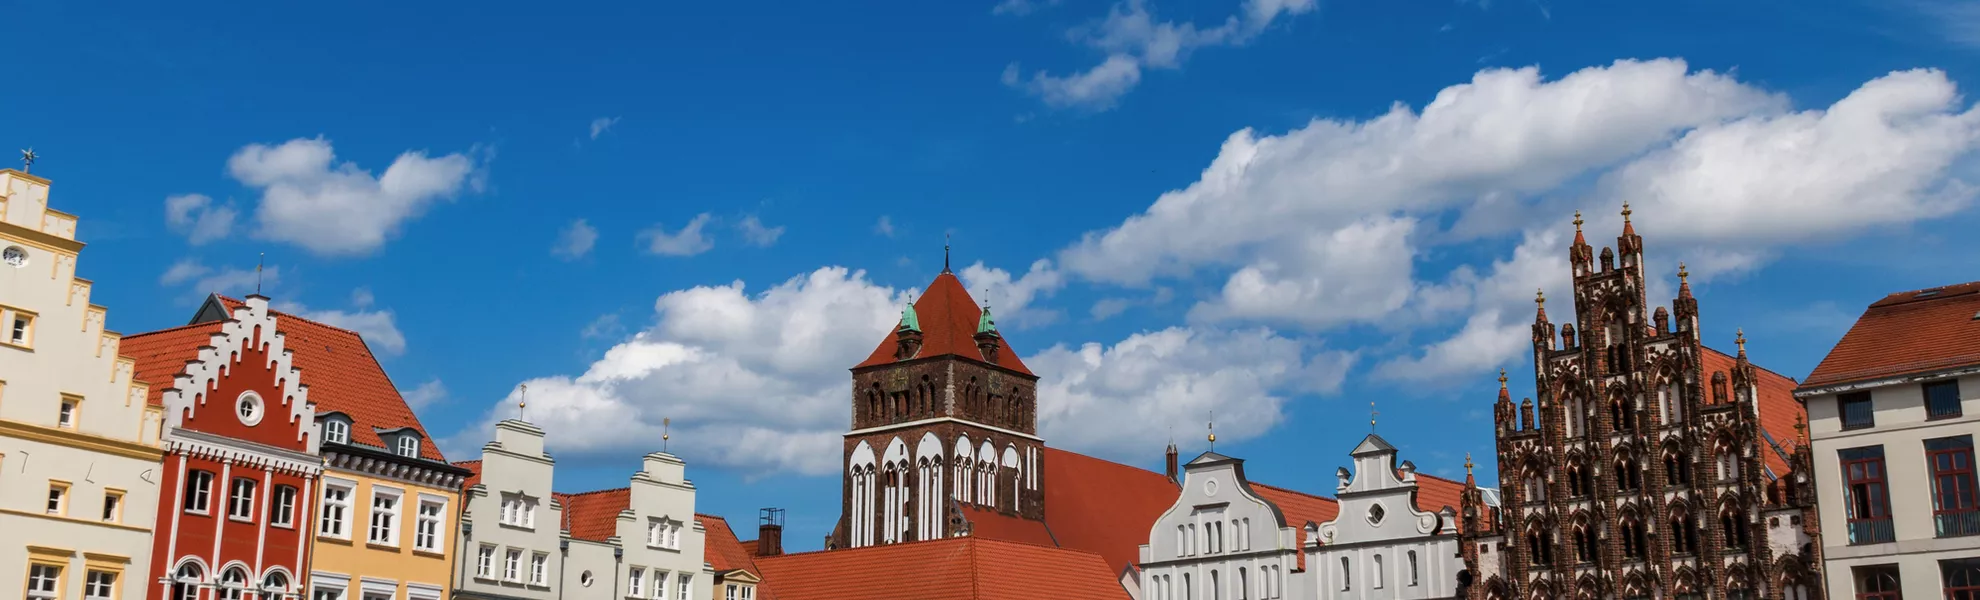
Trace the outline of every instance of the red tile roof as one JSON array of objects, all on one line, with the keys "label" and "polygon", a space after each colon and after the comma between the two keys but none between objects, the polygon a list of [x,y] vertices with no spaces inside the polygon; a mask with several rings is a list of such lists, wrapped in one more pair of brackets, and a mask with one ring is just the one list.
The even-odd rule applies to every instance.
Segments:
[{"label": "red tile roof", "polygon": [[1045,490],[1048,528],[1054,539],[1063,547],[1095,552],[1104,558],[1112,571],[1117,573],[1139,560],[1139,546],[1145,543],[1156,519],[1175,503],[1181,491],[1164,474],[1053,448],[1046,447],[1044,457]]},{"label": "red tile roof", "polygon": [[[1783,452],[1789,452],[1792,445],[1799,443],[1799,432],[1794,428],[1799,420],[1805,422],[1805,407],[1792,395],[1797,384],[1790,378],[1754,365],[1754,370],[1757,375],[1757,407],[1761,429],[1771,438],[1772,444],[1766,439],[1761,440],[1763,446],[1759,449],[1766,465],[1776,477],[1789,473],[1789,465]],[[1714,373],[1725,372],[1729,379],[1737,364],[1737,358],[1707,347],[1704,351],[1701,378],[1709,383]],[[1705,393],[1712,394],[1708,386]]]},{"label": "red tile roof", "polygon": [[972,505],[962,509],[963,516],[969,522],[972,536],[1047,546],[1058,546],[1046,524]]},{"label": "red tile roof", "polygon": [[630,507],[630,488],[616,488],[571,494],[552,493],[562,506],[562,526],[573,538],[601,542],[617,535],[617,516]]},{"label": "red tile roof", "polygon": [[[952,355],[984,363],[974,338],[982,311],[953,273],[939,274],[913,305],[923,332],[922,346],[916,358]],[[890,332],[864,362],[857,364],[854,369],[896,362],[894,357],[896,346],[894,334]],[[1008,343],[1000,338],[997,365],[1027,375],[1031,373]]]},{"label": "red tile roof", "polygon": [[[1339,511],[1337,502],[1333,499],[1308,494],[1251,481],[1249,486],[1262,497],[1279,507],[1286,520],[1287,525],[1296,529],[1296,547],[1303,549],[1306,542],[1305,523],[1323,523],[1335,519]],[[1305,569],[1305,552],[1296,553],[1297,569]]]},{"label": "red tile roof", "polygon": [[1852,327],[1807,378],[1803,386],[1812,387],[1926,373],[1980,364],[1980,281],[1892,294],[1870,305]]},{"label": "red tile roof", "polygon": [[775,582],[780,600],[909,600],[1078,598],[1103,600],[1129,598],[1105,559],[1092,553],[977,537],[967,537],[770,557],[757,560],[766,582]]},{"label": "red tile roof", "polygon": [[[333,411],[349,416],[354,422],[350,435],[351,443],[389,450],[377,432],[413,428],[422,437],[421,458],[445,462],[444,456],[392,382],[358,333],[272,310],[287,349],[293,352],[293,364],[301,373],[302,383],[309,386],[309,397],[319,414]],[[150,384],[149,403],[158,405],[173,379],[223,325],[218,320],[125,337],[119,352],[138,361],[133,378]],[[208,303],[218,302],[228,314],[245,305],[239,300],[216,295],[209,298]]]},{"label": "red tile roof", "polygon": [[1464,483],[1425,474],[1417,473],[1418,490],[1415,504],[1419,511],[1437,513],[1447,506],[1456,514],[1461,514],[1461,496],[1464,489]]},{"label": "red tile roof", "polygon": [[739,540],[724,517],[696,513],[696,520],[703,525],[705,530],[704,545],[704,559],[718,574],[735,570],[744,570],[760,577],[761,573],[752,557],[752,549]]},{"label": "red tile roof", "polygon": [[482,459],[453,462],[453,466],[460,467],[468,470],[472,473],[463,482],[461,486],[463,490],[470,488],[479,483],[482,473]]}]

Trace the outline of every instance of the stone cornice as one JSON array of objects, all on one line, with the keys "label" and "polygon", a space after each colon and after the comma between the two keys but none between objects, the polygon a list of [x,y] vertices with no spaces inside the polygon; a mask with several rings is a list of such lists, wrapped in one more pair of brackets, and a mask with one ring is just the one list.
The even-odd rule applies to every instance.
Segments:
[{"label": "stone cornice", "polygon": [[172,453],[248,466],[263,467],[282,472],[313,478],[320,475],[323,467],[321,458],[313,455],[195,431],[175,429],[168,433],[165,442]]},{"label": "stone cornice", "polygon": [[471,472],[466,469],[447,464],[403,457],[380,451],[362,447],[338,444],[324,444],[322,448],[325,465],[329,468],[396,480],[409,484],[458,490]]}]

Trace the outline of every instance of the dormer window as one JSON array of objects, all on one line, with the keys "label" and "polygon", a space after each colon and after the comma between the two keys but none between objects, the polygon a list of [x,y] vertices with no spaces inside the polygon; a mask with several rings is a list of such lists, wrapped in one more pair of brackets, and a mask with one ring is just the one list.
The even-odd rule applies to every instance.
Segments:
[{"label": "dormer window", "polygon": [[349,444],[349,424],[342,420],[334,418],[322,420],[323,436],[323,441],[327,443]]},{"label": "dormer window", "polygon": [[397,444],[396,453],[401,456],[418,458],[420,442],[418,437],[411,435],[403,435],[398,437]]}]

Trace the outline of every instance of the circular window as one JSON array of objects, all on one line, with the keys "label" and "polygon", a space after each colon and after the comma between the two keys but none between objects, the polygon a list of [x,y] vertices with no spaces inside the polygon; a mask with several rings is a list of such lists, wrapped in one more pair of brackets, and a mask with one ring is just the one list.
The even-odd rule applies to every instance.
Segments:
[{"label": "circular window", "polygon": [[1368,519],[1371,524],[1380,524],[1386,514],[1385,509],[1379,505],[1375,505],[1370,508],[1368,514]]},{"label": "circular window", "polygon": [[237,415],[243,424],[250,426],[256,425],[262,418],[264,410],[262,399],[252,391],[242,393],[237,400],[236,405]]},{"label": "circular window", "polygon": [[580,584],[585,587],[590,587],[593,582],[593,577],[591,571],[583,571],[580,576]]},{"label": "circular window", "polygon": [[1215,478],[1205,480],[1204,489],[1206,496],[1215,496],[1218,491],[1218,484]]},{"label": "circular window", "polygon": [[0,260],[4,260],[5,263],[14,267],[24,267],[28,262],[28,255],[25,249],[18,246],[10,246],[0,252]]}]

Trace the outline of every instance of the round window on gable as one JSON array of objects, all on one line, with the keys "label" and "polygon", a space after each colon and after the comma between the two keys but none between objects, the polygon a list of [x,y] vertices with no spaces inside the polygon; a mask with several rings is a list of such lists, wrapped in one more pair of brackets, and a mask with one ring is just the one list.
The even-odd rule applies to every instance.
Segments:
[{"label": "round window on gable", "polygon": [[591,571],[585,571],[581,573],[579,583],[585,587],[590,587],[593,582],[593,577]]},{"label": "round window on gable", "polygon": [[1382,521],[1386,514],[1385,509],[1380,505],[1373,505],[1369,510],[1367,517],[1370,523],[1379,525]]},{"label": "round window on gable", "polygon": [[244,425],[253,426],[259,423],[263,416],[264,406],[261,398],[251,390],[241,394],[237,400],[236,405],[237,416]]},{"label": "round window on gable", "polygon": [[4,260],[5,264],[18,268],[26,266],[28,262],[29,256],[26,250],[19,246],[9,246],[0,252],[0,260]]}]

